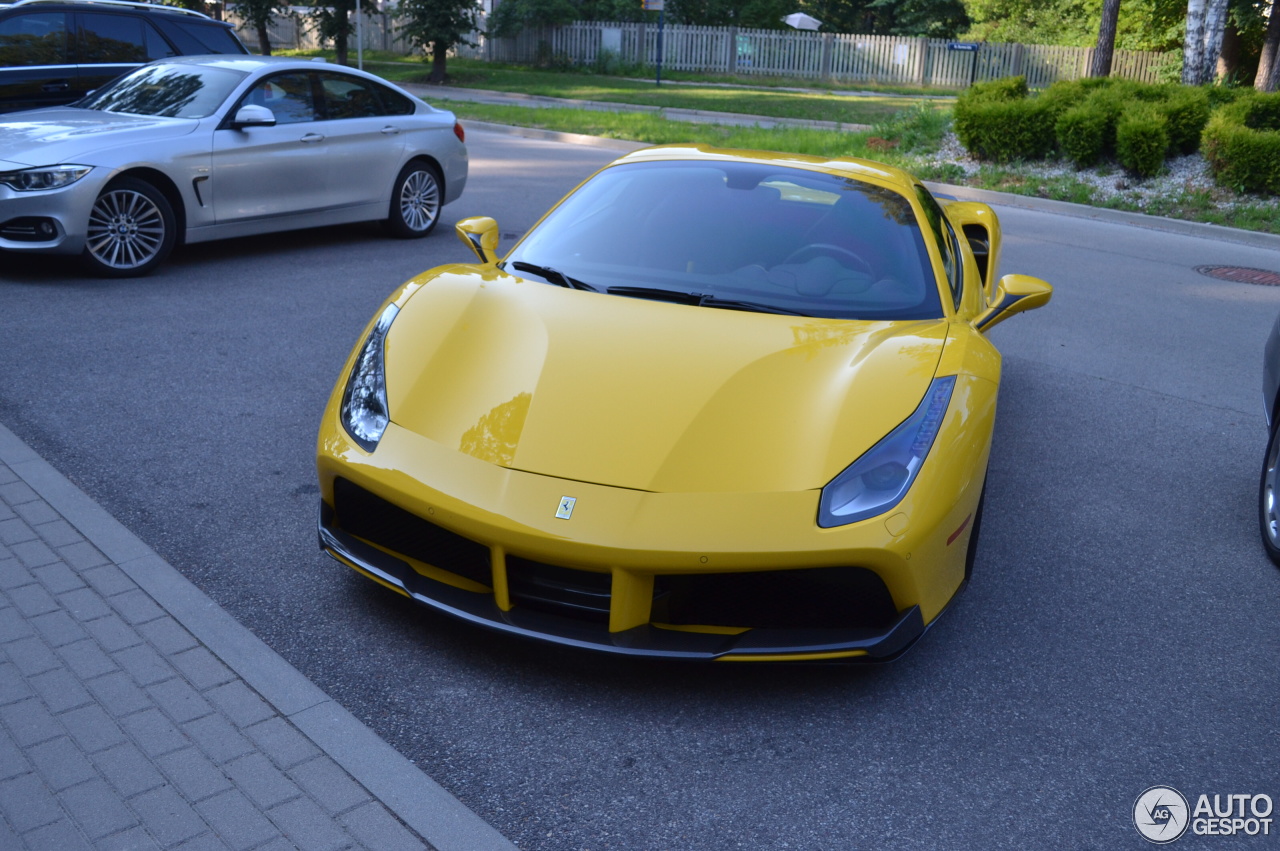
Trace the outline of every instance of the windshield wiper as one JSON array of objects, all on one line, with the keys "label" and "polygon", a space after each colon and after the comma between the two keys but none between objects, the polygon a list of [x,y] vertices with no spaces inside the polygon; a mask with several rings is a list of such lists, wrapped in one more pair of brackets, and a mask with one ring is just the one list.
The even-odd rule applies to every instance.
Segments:
[{"label": "windshield wiper", "polygon": [[800,312],[763,303],[719,298],[711,294],[641,287],[616,286],[606,289],[607,294],[636,297],[696,306],[701,306],[757,312],[791,315],[807,315]]},{"label": "windshield wiper", "polygon": [[552,283],[568,288],[594,292],[599,291],[596,287],[569,276],[558,270],[548,266],[543,266],[522,261],[516,261],[511,264],[513,269],[532,273],[540,276]]},{"label": "windshield wiper", "polygon": [[701,294],[682,291],[643,287],[615,286],[607,289],[606,293],[611,294],[692,305],[699,305],[705,296]]},{"label": "windshield wiper", "polygon": [[739,300],[723,299],[708,295],[703,297],[696,303],[702,306],[756,312],[802,316],[809,315],[802,312],[763,303]]}]

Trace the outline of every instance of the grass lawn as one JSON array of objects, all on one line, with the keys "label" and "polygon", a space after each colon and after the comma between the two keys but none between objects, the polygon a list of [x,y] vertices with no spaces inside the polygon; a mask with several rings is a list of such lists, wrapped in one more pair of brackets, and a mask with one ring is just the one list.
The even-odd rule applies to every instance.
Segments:
[{"label": "grass lawn", "polygon": [[553,108],[531,108],[452,101],[442,105],[454,112],[465,123],[469,119],[493,123],[530,127],[655,144],[701,143],[727,148],[768,150],[819,156],[852,156],[873,159],[892,164],[910,165],[915,160],[901,152],[902,143],[877,136],[877,130],[862,132],[792,128],[767,129],[674,121],[646,113],[615,113]]},{"label": "grass lawn", "polygon": [[[920,102],[940,110],[949,110],[953,98],[926,99],[880,94],[854,96],[828,93],[783,91],[773,87],[747,88],[722,85],[673,85],[655,86],[653,82],[615,76],[530,69],[496,65],[470,60],[453,59],[449,63],[450,85],[542,96],[801,119],[838,121],[842,123],[873,124],[887,119],[904,108]],[[396,82],[425,83],[431,67],[425,63],[379,52],[365,52],[365,69]],[[297,51],[303,54],[332,56],[332,51]]]}]

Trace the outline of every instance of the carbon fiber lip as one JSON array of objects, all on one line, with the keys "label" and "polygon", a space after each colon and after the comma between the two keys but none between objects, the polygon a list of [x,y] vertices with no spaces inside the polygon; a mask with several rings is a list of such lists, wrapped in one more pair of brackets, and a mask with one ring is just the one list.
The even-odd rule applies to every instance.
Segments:
[{"label": "carbon fiber lip", "polygon": [[353,566],[407,593],[413,600],[445,614],[482,627],[523,638],[587,650],[640,658],[698,661],[732,660],[735,656],[780,656],[836,653],[863,650],[867,661],[886,661],[902,654],[925,632],[925,626],[918,605],[905,610],[884,630],[866,628],[808,629],[753,629],[735,636],[678,631],[644,625],[612,634],[605,625],[579,621],[539,611],[518,608],[503,612],[490,594],[467,591],[419,574],[408,563],[333,527],[332,508],[322,501],[318,528],[320,548],[341,563]]}]

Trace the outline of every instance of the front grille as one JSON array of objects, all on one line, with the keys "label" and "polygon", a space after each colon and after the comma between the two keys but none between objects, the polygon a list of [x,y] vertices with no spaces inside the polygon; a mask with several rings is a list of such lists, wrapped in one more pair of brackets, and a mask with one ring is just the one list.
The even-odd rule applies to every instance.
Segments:
[{"label": "front grille", "polygon": [[335,524],[339,529],[389,550],[486,585],[492,582],[489,548],[434,524],[391,503],[340,477],[334,483]]},{"label": "front grille", "polygon": [[673,624],[763,628],[803,628],[888,627],[899,615],[884,582],[871,570],[855,567],[831,567],[740,573],[657,576],[654,620]]},{"label": "front grille", "polygon": [[608,621],[611,598],[611,574],[576,570],[509,555],[506,560],[509,591],[513,602],[518,606],[525,607],[592,621]]}]

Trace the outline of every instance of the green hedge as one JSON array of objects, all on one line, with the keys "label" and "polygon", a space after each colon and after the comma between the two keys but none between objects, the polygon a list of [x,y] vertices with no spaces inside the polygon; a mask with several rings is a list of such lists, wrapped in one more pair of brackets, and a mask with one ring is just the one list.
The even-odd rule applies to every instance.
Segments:
[{"label": "green hedge", "polygon": [[1119,162],[1128,170],[1142,177],[1149,177],[1159,173],[1163,167],[1166,153],[1170,146],[1169,122],[1157,104],[1137,102],[1119,118],[1116,128],[1116,155]]},{"label": "green hedge", "polygon": [[1216,111],[1210,119],[1202,135],[1201,147],[1218,184],[1237,190],[1280,194],[1280,93],[1247,95]]},{"label": "green hedge", "polygon": [[1078,167],[1089,167],[1110,156],[1135,173],[1146,177],[1159,172],[1168,154],[1195,152],[1210,114],[1212,97],[1206,89],[1175,85],[1153,85],[1112,78],[1090,78],[1056,83],[1037,95],[1029,95],[1024,77],[1013,77],[977,84],[959,98],[955,111],[955,130],[962,144],[979,158],[1000,161],[1041,158],[1056,153],[1072,160]]},{"label": "green hedge", "polygon": [[1035,98],[1029,98],[1025,77],[1018,76],[974,85],[959,98],[954,111],[956,132],[962,144],[981,158],[1005,162],[1010,160],[1043,158],[1053,150],[1056,144],[1054,125],[1056,115],[1052,105]]}]

